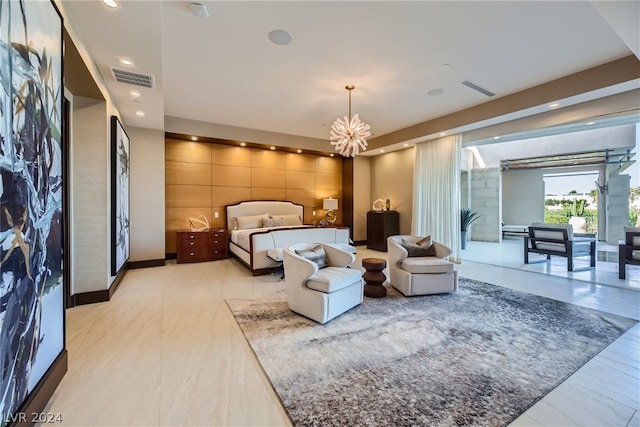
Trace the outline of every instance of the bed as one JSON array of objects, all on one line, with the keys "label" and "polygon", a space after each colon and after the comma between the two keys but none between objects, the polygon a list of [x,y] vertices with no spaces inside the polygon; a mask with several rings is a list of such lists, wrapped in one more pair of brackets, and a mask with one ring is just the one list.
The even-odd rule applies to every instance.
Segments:
[{"label": "bed", "polygon": [[282,265],[281,257],[282,249],[294,243],[311,242],[349,246],[349,227],[319,227],[303,224],[304,210],[302,205],[286,201],[247,201],[226,206],[226,216],[230,239],[229,244],[229,251],[251,271],[254,276],[271,273]]}]

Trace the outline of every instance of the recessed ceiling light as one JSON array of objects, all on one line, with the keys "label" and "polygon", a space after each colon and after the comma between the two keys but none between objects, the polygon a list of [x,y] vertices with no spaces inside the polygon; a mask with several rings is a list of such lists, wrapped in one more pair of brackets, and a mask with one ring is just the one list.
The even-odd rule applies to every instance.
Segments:
[{"label": "recessed ceiling light", "polygon": [[334,153],[332,153],[331,152],[330,157],[334,157]]},{"label": "recessed ceiling light", "polygon": [[269,40],[273,43],[279,45],[286,45],[290,44],[292,40],[292,36],[287,31],[279,29],[271,31],[268,35]]},{"label": "recessed ceiling light", "polygon": [[120,58],[119,62],[123,65],[128,66],[133,66],[134,64],[132,60],[128,58]]},{"label": "recessed ceiling light", "polygon": [[558,102],[550,104],[549,103],[549,108],[556,108],[560,106],[560,103],[556,103]]},{"label": "recessed ceiling light", "polygon": [[428,94],[430,96],[436,96],[440,95],[444,93],[444,89],[440,88],[436,88],[429,91]]},{"label": "recessed ceiling light", "polygon": [[494,136],[493,140],[494,139],[495,140],[500,139],[500,136]]},{"label": "recessed ceiling light", "polygon": [[138,91],[133,90],[129,92],[129,93],[132,97],[137,98],[141,97],[141,93]]},{"label": "recessed ceiling light", "polygon": [[592,122],[587,122],[586,125],[593,125],[597,123],[594,121],[590,121]]},{"label": "recessed ceiling light", "polygon": [[303,150],[299,149],[295,152],[300,153],[302,153],[302,151]]},{"label": "recessed ceiling light", "polygon": [[410,144],[407,143],[403,144],[403,147],[408,147],[409,145]]},{"label": "recessed ceiling light", "polygon": [[198,137],[194,136],[192,136],[191,139],[193,141],[197,141],[198,139]]},{"label": "recessed ceiling light", "polygon": [[115,0],[103,0],[103,3],[107,6],[111,8],[118,8],[119,6],[118,2]]},{"label": "recessed ceiling light", "polygon": [[270,146],[270,150],[274,150],[277,148],[274,146]]},{"label": "recessed ceiling light", "polygon": [[450,64],[446,63],[442,65],[442,68],[449,68],[450,66]]},{"label": "recessed ceiling light", "polygon": [[139,110],[135,112],[136,116],[140,117],[144,117],[145,116],[145,112],[140,110]]},{"label": "recessed ceiling light", "polygon": [[438,135],[442,136],[446,136],[446,132],[442,132]]},{"label": "recessed ceiling light", "polygon": [[240,145],[241,147],[245,147],[247,144],[245,142],[241,142]]},{"label": "recessed ceiling light", "polygon": [[384,149],[380,149],[380,152],[383,153],[386,151]]}]

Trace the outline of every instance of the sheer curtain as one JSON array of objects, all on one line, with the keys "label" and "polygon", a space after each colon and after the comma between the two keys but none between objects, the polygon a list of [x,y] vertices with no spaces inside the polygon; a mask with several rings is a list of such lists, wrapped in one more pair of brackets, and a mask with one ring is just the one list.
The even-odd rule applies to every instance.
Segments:
[{"label": "sheer curtain", "polygon": [[460,177],[461,135],[453,135],[422,143],[416,145],[414,172],[412,226],[412,235],[430,235],[435,240],[453,249],[449,260],[460,263]]}]

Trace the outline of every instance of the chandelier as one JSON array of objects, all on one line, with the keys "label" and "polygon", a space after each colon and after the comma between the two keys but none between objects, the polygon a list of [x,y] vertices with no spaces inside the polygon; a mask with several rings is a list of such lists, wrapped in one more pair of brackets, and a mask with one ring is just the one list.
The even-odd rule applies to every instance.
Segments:
[{"label": "chandelier", "polygon": [[361,121],[357,113],[352,118],[351,111],[351,92],[355,87],[352,85],[348,85],[344,88],[349,91],[349,117],[345,116],[343,119],[337,118],[331,127],[330,135],[331,145],[335,145],[335,150],[345,157],[355,157],[361,150],[366,152],[367,143],[366,138],[371,136],[370,126]]}]

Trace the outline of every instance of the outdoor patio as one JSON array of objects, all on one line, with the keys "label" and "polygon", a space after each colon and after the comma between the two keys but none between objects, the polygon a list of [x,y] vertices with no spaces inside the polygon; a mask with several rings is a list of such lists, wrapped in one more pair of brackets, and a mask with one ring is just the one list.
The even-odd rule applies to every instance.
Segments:
[{"label": "outdoor patio", "polygon": [[[640,266],[627,266],[627,280],[618,279],[618,247],[602,242],[597,242],[598,255],[595,269],[581,271],[567,272],[567,258],[552,256],[550,261],[530,264],[524,264],[524,258],[523,237],[506,236],[501,243],[474,241],[467,242],[466,249],[461,251],[463,263],[466,260],[482,263],[567,278],[604,285],[630,289],[640,291]],[[587,257],[573,259],[575,268],[588,267],[589,261]],[[545,259],[543,255],[530,254],[530,260]]]}]

